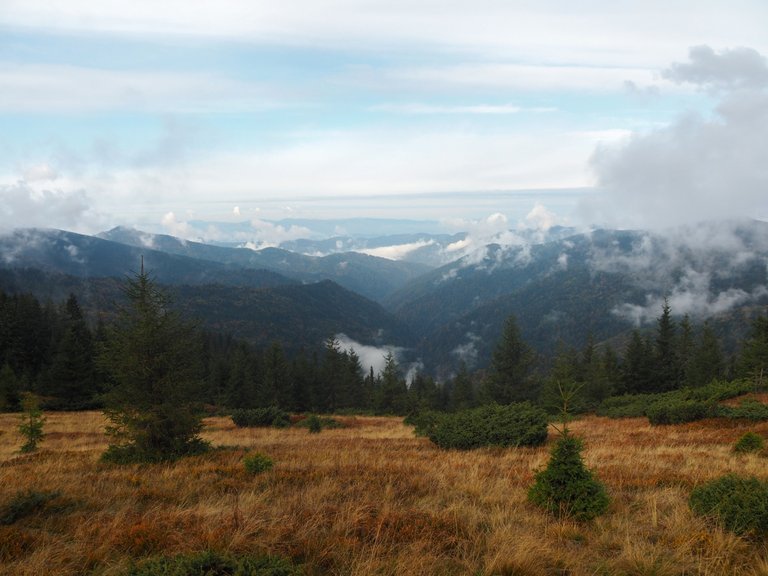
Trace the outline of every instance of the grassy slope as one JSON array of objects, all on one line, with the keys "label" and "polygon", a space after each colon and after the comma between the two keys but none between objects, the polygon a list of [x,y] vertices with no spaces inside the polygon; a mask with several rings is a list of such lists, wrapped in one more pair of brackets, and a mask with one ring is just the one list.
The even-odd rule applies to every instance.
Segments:
[{"label": "grassy slope", "polygon": [[[525,497],[535,470],[546,463],[549,449],[489,449],[467,453],[439,451],[395,418],[348,418],[354,426],[311,435],[305,430],[236,429],[228,418],[208,418],[205,435],[214,445],[239,446],[171,464],[115,467],[97,461],[105,446],[101,414],[49,414],[41,453],[23,457],[13,453],[22,442],[16,432],[18,415],[0,414],[0,506],[21,490],[61,491],[51,508],[0,528],[0,574],[120,574],[131,558],[212,548],[234,552],[269,552],[285,555],[305,564],[307,574],[419,574],[768,574],[768,554],[764,546],[735,537],[690,515],[686,499],[693,485],[731,471],[766,476],[766,460],[757,455],[736,456],[729,449],[748,428],[768,436],[768,423],[756,425],[710,420],[682,426],[650,427],[645,419],[611,420],[589,416],[571,426],[586,442],[585,459],[607,485],[613,501],[607,514],[590,526],[555,520],[528,504]],[[252,478],[243,471],[242,457],[253,450],[268,454],[276,462],[273,471]]]}]

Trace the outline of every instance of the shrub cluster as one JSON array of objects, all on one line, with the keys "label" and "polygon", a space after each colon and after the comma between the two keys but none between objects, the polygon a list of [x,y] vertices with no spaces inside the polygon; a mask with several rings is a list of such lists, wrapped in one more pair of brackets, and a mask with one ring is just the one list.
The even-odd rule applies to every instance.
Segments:
[{"label": "shrub cluster", "polygon": [[739,453],[761,452],[764,448],[764,440],[762,436],[753,432],[747,432],[741,436],[733,447],[733,451]]},{"label": "shrub cluster", "polygon": [[718,415],[725,418],[747,420],[755,422],[768,420],[768,406],[753,399],[748,399],[742,401],[739,405],[734,407],[730,406],[722,406],[718,407]]},{"label": "shrub cluster", "polygon": [[428,436],[443,416],[447,415],[443,412],[440,412],[428,410],[413,412],[404,419],[405,424],[414,426],[414,433],[418,436]]},{"label": "shrub cluster", "polygon": [[234,410],[231,415],[234,424],[239,427],[277,427],[281,428],[290,426],[290,419],[288,413],[276,407],[266,407],[268,408],[245,409]]},{"label": "shrub cluster", "polygon": [[658,400],[647,407],[646,414],[651,424],[656,425],[663,425],[678,424],[696,421],[715,416],[717,415],[717,407],[715,403],[711,401],[687,400],[672,398],[673,399]]},{"label": "shrub cluster", "polygon": [[548,420],[545,412],[527,402],[507,405],[492,404],[477,408],[440,416],[428,432],[429,439],[439,447],[449,449],[471,449],[486,446],[499,446],[508,447],[541,445],[546,441]]},{"label": "shrub cluster", "polygon": [[310,432],[319,432],[323,429],[334,429],[345,428],[348,426],[342,422],[331,417],[323,416],[319,416],[315,414],[311,414],[311,415],[293,424],[296,427],[301,427],[308,428]]},{"label": "shrub cluster", "polygon": [[260,453],[257,453],[244,458],[243,463],[246,471],[250,474],[255,475],[272,469],[273,465],[272,459],[265,455]]},{"label": "shrub cluster", "polygon": [[211,551],[194,553],[170,557],[166,556],[148,559],[134,566],[128,571],[127,576],[233,576],[298,576],[302,574],[301,570],[283,558],[272,556],[238,556],[218,553]]},{"label": "shrub cluster", "polygon": [[581,455],[582,446],[579,439],[566,434],[558,440],[552,448],[550,461],[545,469],[537,472],[535,482],[528,492],[528,500],[559,517],[567,517],[582,521],[588,521],[604,513],[609,506],[609,498],[603,484],[593,476],[592,472],[585,467]]},{"label": "shrub cluster", "polygon": [[695,514],[712,518],[720,522],[727,529],[739,535],[747,535],[763,536],[768,535],[768,482],[761,481],[754,477],[742,477],[730,474],[701,485],[693,490],[689,499],[690,506]]}]

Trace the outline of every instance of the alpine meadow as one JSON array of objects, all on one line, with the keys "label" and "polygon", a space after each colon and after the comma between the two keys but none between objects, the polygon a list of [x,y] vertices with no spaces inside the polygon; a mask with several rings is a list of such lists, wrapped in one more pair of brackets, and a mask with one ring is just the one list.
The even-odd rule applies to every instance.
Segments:
[{"label": "alpine meadow", "polygon": [[0,576],[768,576],[768,37],[765,1],[641,3],[477,0],[436,4],[427,0],[225,0],[202,2],[4,0],[0,16]]}]

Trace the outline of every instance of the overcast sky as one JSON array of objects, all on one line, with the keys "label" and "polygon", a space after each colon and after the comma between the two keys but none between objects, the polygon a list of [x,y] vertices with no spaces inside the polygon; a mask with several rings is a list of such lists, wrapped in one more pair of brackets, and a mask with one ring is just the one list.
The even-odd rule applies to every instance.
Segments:
[{"label": "overcast sky", "polygon": [[562,222],[635,227],[739,216],[768,217],[768,4],[765,0],[697,1],[545,0],[216,0],[0,0],[0,226],[51,226],[92,233],[121,223],[152,230],[181,230],[190,219],[222,221],[367,216],[427,219],[482,219],[499,212],[514,221],[543,211]]}]

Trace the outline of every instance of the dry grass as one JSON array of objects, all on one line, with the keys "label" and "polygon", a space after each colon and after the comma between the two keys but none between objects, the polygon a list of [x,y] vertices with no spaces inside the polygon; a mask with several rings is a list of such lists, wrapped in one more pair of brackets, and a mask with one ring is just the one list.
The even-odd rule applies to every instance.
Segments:
[{"label": "dry grass", "polygon": [[[735,537],[690,515],[686,500],[692,486],[730,471],[766,476],[766,460],[757,455],[733,455],[730,447],[748,428],[768,436],[768,424],[750,425],[715,420],[680,426],[650,427],[644,419],[617,420],[589,417],[573,423],[572,430],[586,441],[585,459],[608,487],[613,502],[607,514],[590,525],[555,520],[528,504],[525,497],[536,469],[546,463],[549,449],[487,449],[467,453],[438,450],[395,418],[350,418],[351,427],[311,435],[304,429],[236,429],[227,418],[208,418],[205,435],[218,449],[206,455],[163,465],[117,466],[100,463],[99,456],[106,447],[100,413],[47,414],[46,436],[37,455],[19,456],[18,415],[0,414],[0,505],[22,490],[57,491],[62,494],[43,510],[0,529],[0,574],[26,575],[55,574],[119,575],[131,561],[148,555],[212,549],[223,551],[282,554],[304,564],[308,574],[369,575],[481,574],[518,575],[583,574],[650,575],[717,574],[768,575],[768,550],[764,544]],[[275,469],[256,477],[245,474],[242,457],[256,450],[272,457]]]}]

